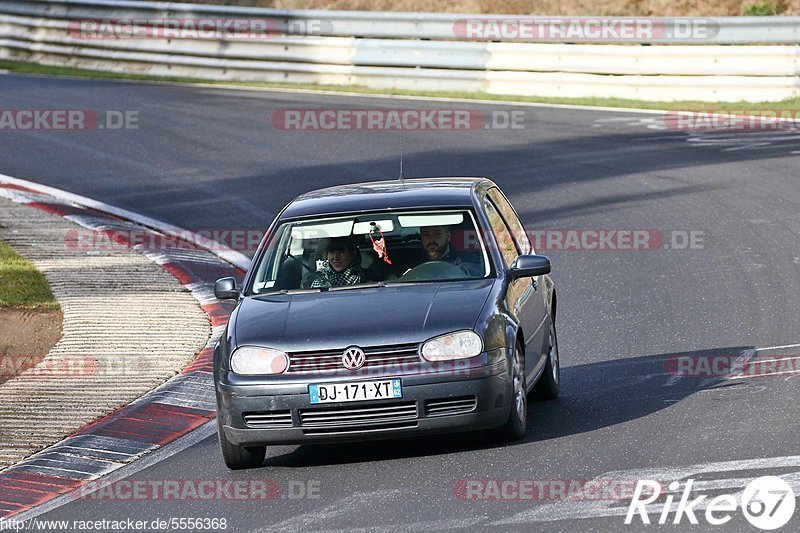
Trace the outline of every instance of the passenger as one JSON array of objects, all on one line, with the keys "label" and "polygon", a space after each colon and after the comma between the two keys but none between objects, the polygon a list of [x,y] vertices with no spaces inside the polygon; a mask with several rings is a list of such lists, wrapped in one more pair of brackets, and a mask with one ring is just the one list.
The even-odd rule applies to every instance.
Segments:
[{"label": "passenger", "polygon": [[345,237],[332,238],[326,249],[325,259],[311,284],[311,288],[333,287],[360,284],[364,279],[364,273],[360,265],[361,257],[356,244],[351,238]]}]

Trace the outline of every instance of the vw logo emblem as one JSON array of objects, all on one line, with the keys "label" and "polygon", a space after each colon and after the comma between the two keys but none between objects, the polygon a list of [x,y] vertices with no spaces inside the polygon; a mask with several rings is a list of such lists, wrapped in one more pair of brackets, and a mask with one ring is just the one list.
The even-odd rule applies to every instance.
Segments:
[{"label": "vw logo emblem", "polygon": [[365,354],[363,350],[357,346],[353,346],[348,348],[343,352],[342,361],[343,366],[349,370],[356,370],[362,367],[365,362]]}]

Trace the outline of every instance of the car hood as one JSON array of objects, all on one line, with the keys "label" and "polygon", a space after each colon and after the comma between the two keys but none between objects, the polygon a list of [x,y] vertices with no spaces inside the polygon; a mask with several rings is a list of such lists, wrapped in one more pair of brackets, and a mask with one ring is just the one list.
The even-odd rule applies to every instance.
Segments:
[{"label": "car hood", "polygon": [[234,332],[236,345],[259,345],[273,347],[287,352],[344,348],[350,345],[369,346],[416,343],[440,334],[462,329],[472,329],[490,293],[494,279],[442,283],[392,284],[381,287],[322,292],[286,294],[251,297],[242,300],[234,316]]}]

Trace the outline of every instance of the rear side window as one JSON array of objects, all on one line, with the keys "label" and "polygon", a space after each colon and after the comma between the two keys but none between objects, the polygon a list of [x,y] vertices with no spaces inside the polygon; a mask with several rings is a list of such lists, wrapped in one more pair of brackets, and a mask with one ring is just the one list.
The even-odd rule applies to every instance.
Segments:
[{"label": "rear side window", "polygon": [[528,237],[522,224],[511,205],[499,189],[493,188],[489,190],[488,195],[502,216],[511,231],[522,254],[529,254],[534,253]]},{"label": "rear side window", "polygon": [[506,267],[510,267],[519,254],[517,247],[509,229],[505,223],[499,212],[488,197],[485,197],[483,203],[488,220]]}]

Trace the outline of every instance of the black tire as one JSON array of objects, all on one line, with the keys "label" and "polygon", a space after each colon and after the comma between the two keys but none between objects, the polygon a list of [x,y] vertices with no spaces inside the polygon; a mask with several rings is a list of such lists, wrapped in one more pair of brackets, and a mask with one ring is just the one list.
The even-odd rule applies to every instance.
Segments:
[{"label": "black tire", "polygon": [[517,341],[511,361],[512,397],[509,416],[508,420],[501,429],[503,437],[507,440],[512,441],[518,440],[525,435],[527,427],[527,391],[524,361],[524,355],[519,341]]},{"label": "black tire", "polygon": [[542,374],[535,384],[531,393],[532,398],[536,400],[547,400],[554,399],[558,396],[560,389],[560,362],[558,350],[558,343],[555,325],[555,320],[552,319],[550,328],[548,350],[548,356],[546,366]]},{"label": "black tire", "polygon": [[265,458],[266,452],[266,446],[239,446],[232,443],[226,438],[219,423],[218,430],[219,442],[224,461],[227,467],[232,470],[246,469],[261,466]]}]

